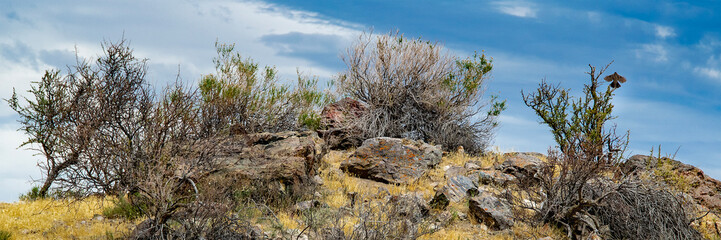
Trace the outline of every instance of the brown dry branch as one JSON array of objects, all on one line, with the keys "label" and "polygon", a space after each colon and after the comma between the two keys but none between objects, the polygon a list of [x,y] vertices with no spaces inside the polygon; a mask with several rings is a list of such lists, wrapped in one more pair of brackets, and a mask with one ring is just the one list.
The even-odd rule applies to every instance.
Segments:
[{"label": "brown dry branch", "polygon": [[[491,60],[480,54],[467,59],[460,59],[452,55],[440,45],[419,39],[408,39],[397,33],[376,36],[371,33],[367,33],[360,36],[358,40],[347,52],[343,59],[348,69],[339,76],[339,89],[341,93],[365,103],[368,107],[367,113],[352,123],[350,129],[363,129],[362,138],[385,136],[390,137],[401,137],[441,144],[447,149],[455,149],[460,145],[473,154],[484,150],[491,139],[492,131],[496,124],[496,118],[505,107],[505,102],[489,101],[482,100],[492,66]],[[489,106],[488,112],[482,112]]]}]

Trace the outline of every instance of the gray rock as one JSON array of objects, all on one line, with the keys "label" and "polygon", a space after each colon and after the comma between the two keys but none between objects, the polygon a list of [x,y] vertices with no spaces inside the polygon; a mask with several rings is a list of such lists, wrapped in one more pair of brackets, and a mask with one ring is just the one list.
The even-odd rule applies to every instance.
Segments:
[{"label": "gray rock", "polygon": [[312,179],[313,183],[317,185],[323,185],[324,183],[323,179],[318,175],[315,175]]},{"label": "gray rock", "polygon": [[493,230],[506,230],[514,225],[513,215],[509,204],[505,201],[489,193],[485,192],[480,195],[472,198],[469,201],[469,212],[470,216],[480,223],[482,223],[488,226]]},{"label": "gray rock", "polygon": [[340,165],[341,169],[358,177],[385,183],[410,183],[416,180],[431,167],[437,165],[441,159],[441,146],[435,146],[420,142],[404,139],[381,137],[364,140],[362,147],[361,145],[349,158]]},{"label": "gray rock", "polygon": [[515,177],[511,175],[495,170],[479,170],[477,171],[473,171],[469,176],[473,181],[483,185],[491,185],[491,184],[495,185],[504,186],[509,182],[515,179]]},{"label": "gray rock", "polygon": [[394,207],[394,212],[399,219],[408,219],[413,223],[417,223],[421,221],[425,218],[429,216],[430,211],[430,207],[425,201],[421,193],[407,193],[390,199],[389,204],[392,204]]},{"label": "gray rock", "polygon": [[464,168],[466,168],[468,170],[480,170],[481,168],[479,164],[472,162],[468,162],[464,164]]},{"label": "gray rock", "polygon": [[294,210],[297,212],[301,212],[306,211],[312,208],[317,208],[322,206],[323,205],[320,201],[316,200],[307,200],[309,201],[304,201],[296,203],[294,207]]},{"label": "gray rock", "polygon": [[445,178],[448,179],[453,178],[451,177],[466,175],[467,171],[467,169],[463,167],[455,166],[450,166],[449,168],[445,170]]},{"label": "gray rock", "polygon": [[466,198],[469,191],[477,191],[477,185],[469,178],[465,176],[456,176],[447,180],[446,185],[439,191],[446,196],[449,200],[453,202],[457,202],[461,201]]},{"label": "gray rock", "polygon": [[101,215],[99,214],[95,214],[92,219],[92,220],[97,221],[103,221],[105,218]]}]

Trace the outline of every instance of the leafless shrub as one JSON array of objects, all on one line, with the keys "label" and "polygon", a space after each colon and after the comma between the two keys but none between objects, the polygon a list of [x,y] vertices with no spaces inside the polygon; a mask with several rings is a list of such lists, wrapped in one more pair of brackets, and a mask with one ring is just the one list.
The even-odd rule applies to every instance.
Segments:
[{"label": "leafless shrub", "polygon": [[[301,224],[309,234],[309,236],[315,236],[319,239],[334,240],[338,239],[361,240],[386,239],[416,239],[423,235],[433,233],[433,221],[428,208],[419,206],[412,195],[393,196],[388,200],[369,200],[359,204],[334,209],[324,208],[312,208],[303,213],[305,215]],[[350,232],[346,234],[342,229],[347,229],[347,224],[351,224]],[[349,221],[348,215],[358,221]]]},{"label": "leafless shrub", "polygon": [[[595,216],[601,224],[608,226],[609,230],[608,235],[614,239],[630,239],[634,238],[647,239],[702,239],[701,235],[689,225],[690,221],[687,217],[688,212],[676,195],[659,185],[649,181],[635,181],[628,181],[617,187],[614,192],[601,200],[598,205],[588,209],[589,214]],[[591,189],[607,189],[609,186],[596,186]]]},{"label": "leafless shrub", "polygon": [[[31,138],[23,144],[32,147],[44,156],[46,162],[39,164],[45,173],[45,180],[39,192],[44,197],[53,183],[61,183],[60,187],[79,192],[95,191],[116,192],[120,183],[118,178],[106,174],[115,169],[84,169],[78,166],[88,167],[95,164],[98,155],[104,155],[105,147],[128,147],[140,134],[138,124],[144,121],[152,104],[152,97],[145,83],[146,64],[144,60],[136,59],[124,40],[115,43],[107,42],[103,44],[105,54],[92,62],[78,60],[76,66],[70,68],[67,76],[61,77],[58,70],[47,71],[42,80],[29,91],[35,97],[34,101],[26,98],[27,106],[21,106],[16,94],[8,101],[13,109],[20,115],[21,129]],[[113,161],[118,159],[104,158],[100,161]]]},{"label": "leafless shrub", "polygon": [[[492,68],[491,61],[484,56],[475,54],[472,58],[460,59],[451,55],[439,45],[418,39],[408,39],[397,33],[377,36],[368,33],[360,36],[357,42],[351,47],[343,58],[348,68],[339,79],[339,91],[368,105],[368,112],[361,118],[351,124],[358,129],[364,130],[362,138],[368,138],[381,136],[410,138],[416,140],[423,140],[443,145],[447,149],[455,149],[462,145],[468,152],[475,153],[483,151],[491,139],[492,130],[496,125],[495,119],[505,107],[505,102],[489,101],[482,100],[489,72]],[[490,110],[482,112],[490,104]]]}]

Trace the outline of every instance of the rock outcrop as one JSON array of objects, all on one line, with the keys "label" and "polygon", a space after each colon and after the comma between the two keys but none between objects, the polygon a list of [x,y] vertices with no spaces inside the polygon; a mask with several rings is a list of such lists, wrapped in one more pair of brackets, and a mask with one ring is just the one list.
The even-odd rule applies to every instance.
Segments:
[{"label": "rock outcrop", "polygon": [[212,162],[217,168],[211,173],[211,177],[232,178],[244,181],[279,182],[285,187],[298,188],[302,186],[311,184],[324,154],[324,141],[318,137],[315,132],[289,132],[275,133],[261,133],[245,135],[237,135],[232,137],[219,146],[218,153],[213,157]]},{"label": "rock outcrop", "polygon": [[653,171],[655,173],[659,166],[659,163],[666,164],[670,164],[670,169],[665,169],[673,172],[667,174],[675,175],[679,181],[674,184],[683,184],[687,191],[698,204],[712,210],[721,210],[721,181],[712,178],[707,175],[700,169],[691,165],[680,162],[672,159],[664,158],[660,159],[644,155],[634,155],[622,164],[622,169],[628,174],[632,174],[645,171]]},{"label": "rock outcrop", "polygon": [[440,146],[434,146],[423,142],[404,139],[380,137],[365,140],[362,146],[357,149],[349,158],[341,164],[341,169],[358,177],[386,183],[410,183],[420,178],[427,169],[436,165],[441,161],[442,151]]},{"label": "rock outcrop", "polygon": [[447,199],[453,202],[459,202],[465,199],[469,195],[469,191],[478,191],[476,183],[469,178],[465,176],[459,175],[461,176],[455,176],[448,179],[446,185],[441,188],[439,192],[445,195]]}]

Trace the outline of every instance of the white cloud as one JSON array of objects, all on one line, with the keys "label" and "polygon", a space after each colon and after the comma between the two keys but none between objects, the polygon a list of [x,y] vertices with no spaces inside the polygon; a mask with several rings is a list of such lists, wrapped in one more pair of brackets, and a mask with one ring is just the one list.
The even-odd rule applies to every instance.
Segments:
[{"label": "white cloud", "polygon": [[662,39],[669,38],[667,37],[672,37],[676,36],[675,30],[673,28],[666,26],[657,25],[656,24],[655,29],[656,36]]},{"label": "white cloud", "polygon": [[714,80],[719,82],[717,83],[721,83],[721,55],[717,56],[711,55],[703,66],[698,66],[693,68],[694,73],[704,77]]},{"label": "white cloud", "polygon": [[716,80],[721,81],[721,70],[712,68],[704,67],[696,67],[695,69],[694,67],[694,72],[703,76]]},{"label": "white cloud", "polygon": [[[21,42],[29,46],[33,56],[42,51],[73,51],[76,45],[80,56],[86,58],[95,57],[101,53],[100,42],[104,40],[116,41],[122,36],[128,39],[137,57],[149,59],[149,79],[160,83],[173,81],[179,65],[183,79],[187,82],[196,82],[199,76],[213,71],[212,59],[215,55],[213,44],[216,40],[225,43],[236,43],[236,48],[244,57],[251,57],[261,65],[277,66],[281,77],[294,78],[296,67],[307,72],[311,69],[322,78],[329,78],[336,70],[305,59],[278,54],[281,50],[268,45],[261,40],[264,35],[296,32],[306,34],[323,34],[350,42],[359,34],[362,26],[347,22],[327,20],[315,13],[288,9],[276,5],[255,1],[240,1],[218,0],[195,2],[165,0],[151,3],[137,0],[121,3],[104,1],[84,4],[63,4],[52,1],[37,4],[17,5],[14,10],[23,21],[4,22],[4,34],[0,38],[0,44]],[[31,75],[27,70],[20,67],[10,68],[5,67],[0,72],[4,90],[10,83],[6,76],[29,75],[25,78],[13,78],[13,86],[27,85],[39,78],[37,74]],[[7,112],[0,109],[0,115]]]},{"label": "white cloud", "polygon": [[502,13],[518,17],[525,18],[536,18],[538,10],[535,5],[535,4],[523,1],[502,1],[500,2],[495,2],[496,9]]},{"label": "white cloud", "polygon": [[668,52],[666,48],[662,45],[658,44],[643,44],[640,49],[636,49],[636,57],[640,59],[649,59],[656,62],[666,62],[668,59]]}]

